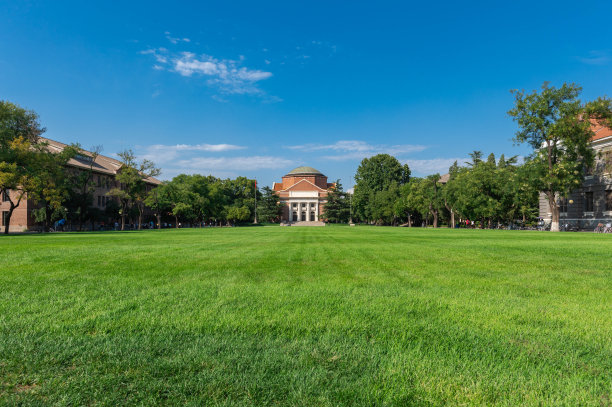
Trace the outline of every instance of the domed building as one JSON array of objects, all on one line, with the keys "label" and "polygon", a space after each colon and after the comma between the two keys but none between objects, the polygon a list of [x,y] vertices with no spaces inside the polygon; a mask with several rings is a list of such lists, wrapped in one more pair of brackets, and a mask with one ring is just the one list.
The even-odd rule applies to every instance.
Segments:
[{"label": "domed building", "polygon": [[273,184],[273,190],[279,195],[281,204],[283,208],[281,220],[287,222],[319,222],[322,217],[329,190],[334,186],[334,183],[327,183],[328,178],[321,172],[311,167],[302,166],[294,169],[282,177],[282,182]]}]

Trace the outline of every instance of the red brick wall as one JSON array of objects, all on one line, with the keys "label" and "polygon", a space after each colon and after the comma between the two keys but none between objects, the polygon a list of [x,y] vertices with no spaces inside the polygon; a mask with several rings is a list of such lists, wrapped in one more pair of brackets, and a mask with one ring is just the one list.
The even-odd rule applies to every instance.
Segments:
[{"label": "red brick wall", "polygon": [[[10,232],[20,232],[33,227],[34,225],[34,220],[30,215],[30,210],[35,207],[32,202],[24,198],[18,207],[14,210],[10,220]],[[8,201],[3,203],[0,195],[0,231],[4,232],[5,226],[3,223],[3,217],[2,213],[6,211],[8,212],[10,208],[10,204]],[[10,199],[15,203],[17,202],[17,193],[10,191]]]}]

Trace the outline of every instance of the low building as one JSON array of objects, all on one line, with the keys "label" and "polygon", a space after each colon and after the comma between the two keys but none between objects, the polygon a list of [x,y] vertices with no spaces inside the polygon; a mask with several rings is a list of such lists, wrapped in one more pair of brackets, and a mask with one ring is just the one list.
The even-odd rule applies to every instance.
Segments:
[{"label": "low building", "polygon": [[327,182],[328,178],[319,171],[311,167],[302,166],[294,169],[282,177],[282,182],[273,184],[273,190],[279,195],[282,208],[281,221],[290,223],[301,222],[320,222],[324,211],[324,206],[327,201],[327,197],[330,190],[335,184]]},{"label": "low building", "polygon": [[[80,154],[69,160],[67,165],[71,171],[92,171],[94,189],[92,206],[103,211],[109,202],[114,198],[107,195],[111,189],[120,186],[115,176],[121,171],[122,163],[116,159],[102,155],[97,155],[94,161],[92,152],[82,150]],[[14,211],[11,217],[9,232],[20,232],[35,229],[36,225],[31,212],[39,207],[32,201],[24,197],[21,203]],[[4,193],[0,200],[0,231],[3,232],[6,224],[6,218],[9,209],[8,196]],[[49,151],[59,153],[68,145],[53,140],[40,137],[40,141],[47,143]],[[151,177],[145,180],[148,190],[162,183],[161,181]],[[17,191],[9,191],[10,197],[15,203],[17,197]]]},{"label": "low building", "polygon": [[[595,151],[595,162],[593,167],[588,173],[581,187],[571,193],[567,198],[559,197],[558,202],[560,210],[560,225],[566,224],[583,229],[594,229],[598,223],[612,223],[612,129],[594,123],[593,127],[594,135],[591,142],[592,146]],[[552,214],[546,197],[541,193],[539,201],[539,215],[546,223],[550,223],[552,219]]]}]

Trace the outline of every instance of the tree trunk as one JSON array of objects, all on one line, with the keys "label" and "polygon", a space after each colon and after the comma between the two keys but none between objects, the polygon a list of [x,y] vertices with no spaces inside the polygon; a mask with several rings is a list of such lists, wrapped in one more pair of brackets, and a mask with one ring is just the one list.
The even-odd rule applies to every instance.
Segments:
[{"label": "tree trunk", "polygon": [[175,217],[175,228],[179,228],[178,222],[178,218],[176,215]]},{"label": "tree trunk", "polygon": [[138,225],[138,230],[141,230],[142,226],[142,221],[143,213],[144,209],[140,207],[139,208]]},{"label": "tree trunk", "polygon": [[[9,196],[9,202],[10,206],[5,220],[6,222],[5,227],[4,234],[8,235],[9,233],[10,224],[10,220],[14,211],[19,205],[23,196],[22,194],[17,201],[17,204],[13,203],[12,198],[11,200]],[[6,192],[7,196],[9,193],[7,190]]]},{"label": "tree trunk", "polygon": [[121,231],[124,231],[125,229],[125,211],[122,211],[121,218]]},{"label": "tree trunk", "polygon": [[8,212],[5,219],[5,227],[4,234],[9,234],[10,222],[11,217],[13,212],[15,208],[11,201],[10,205],[11,204]]},{"label": "tree trunk", "polygon": [[433,227],[436,228],[438,227],[438,212],[437,210],[433,212]]},{"label": "tree trunk", "polygon": [[453,210],[451,208],[450,212],[451,218],[450,220],[451,224],[451,228],[455,228],[455,215]]},{"label": "tree trunk", "polygon": [[552,215],[551,222],[551,227],[550,232],[559,232],[559,219],[560,215],[559,212],[559,208],[556,201],[554,192],[550,191],[545,193],[551,210]]},{"label": "tree trunk", "polygon": [[157,224],[157,229],[161,229],[161,214],[157,213],[159,214],[156,214]]},{"label": "tree trunk", "polygon": [[559,224],[559,216],[560,218],[559,210],[558,206],[555,205],[555,207],[552,211],[552,216],[551,227],[550,231],[553,232],[558,232],[560,231]]}]

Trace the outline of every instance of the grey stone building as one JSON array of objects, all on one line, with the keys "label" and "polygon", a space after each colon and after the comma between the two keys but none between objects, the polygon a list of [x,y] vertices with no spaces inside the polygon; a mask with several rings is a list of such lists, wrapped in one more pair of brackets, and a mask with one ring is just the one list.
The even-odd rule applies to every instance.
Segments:
[{"label": "grey stone building", "polygon": [[[595,163],[593,168],[586,177],[580,188],[570,194],[567,198],[559,197],[558,201],[560,209],[560,225],[568,224],[583,229],[592,230],[600,223],[612,223],[612,130],[606,127],[595,125],[593,129],[595,134],[592,140],[592,146],[595,151]],[[551,222],[552,214],[547,199],[541,193],[539,203],[539,210],[540,216],[547,224]]]}]

